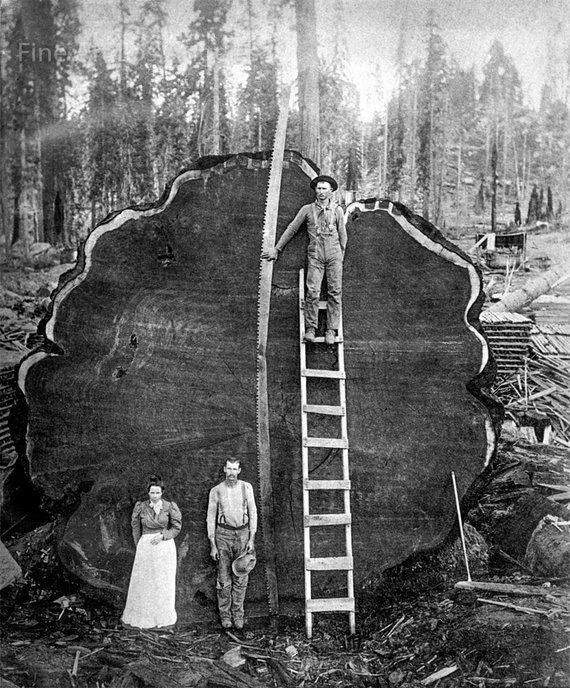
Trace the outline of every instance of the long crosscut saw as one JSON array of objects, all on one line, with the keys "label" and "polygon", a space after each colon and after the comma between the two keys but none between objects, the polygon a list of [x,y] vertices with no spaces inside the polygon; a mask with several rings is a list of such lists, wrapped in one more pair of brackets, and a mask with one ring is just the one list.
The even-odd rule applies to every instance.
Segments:
[{"label": "long crosscut saw", "polygon": [[[266,583],[270,615],[274,616],[278,614],[279,608],[275,553],[275,540],[271,470],[267,368],[266,356],[273,266],[273,262],[262,258],[260,262],[260,270],[258,296],[257,380],[257,440],[261,528],[264,547]],[[272,154],[266,199],[262,243],[262,254],[274,246],[278,218],[283,162],[289,106],[290,86],[283,88],[280,99],[279,112]]]}]

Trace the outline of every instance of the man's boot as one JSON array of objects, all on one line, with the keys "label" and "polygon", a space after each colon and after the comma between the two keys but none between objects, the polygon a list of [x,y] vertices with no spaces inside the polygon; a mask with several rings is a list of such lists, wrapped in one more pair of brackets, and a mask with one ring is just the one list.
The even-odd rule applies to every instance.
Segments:
[{"label": "man's boot", "polygon": [[308,327],[306,330],[305,335],[304,337],[305,341],[314,343],[315,339],[315,328],[313,327]]},{"label": "man's boot", "polygon": [[333,345],[335,342],[335,331],[331,329],[327,329],[325,333],[325,343],[328,345]]}]

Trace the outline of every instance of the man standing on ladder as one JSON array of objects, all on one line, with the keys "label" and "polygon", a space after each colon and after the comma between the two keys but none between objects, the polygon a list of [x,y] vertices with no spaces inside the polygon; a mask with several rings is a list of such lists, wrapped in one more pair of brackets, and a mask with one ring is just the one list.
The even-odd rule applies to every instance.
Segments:
[{"label": "man standing on ladder", "polygon": [[327,325],[324,339],[327,344],[334,344],[339,325],[342,291],[342,276],[344,255],[347,243],[347,236],[342,209],[333,201],[333,192],[337,190],[339,184],[331,177],[324,174],[313,179],[310,184],[317,196],[313,203],[302,206],[273,249],[264,252],[261,257],[268,260],[276,260],[279,254],[305,222],[309,237],[307,278],[306,282],[307,290],[305,304],[305,340],[314,343],[318,324],[318,306],[323,275],[326,271],[328,293],[327,302]]}]

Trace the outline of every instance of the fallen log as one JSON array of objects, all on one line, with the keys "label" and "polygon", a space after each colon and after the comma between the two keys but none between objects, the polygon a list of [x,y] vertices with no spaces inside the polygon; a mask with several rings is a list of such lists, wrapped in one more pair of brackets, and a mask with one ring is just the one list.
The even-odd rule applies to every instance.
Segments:
[{"label": "fallen log", "polygon": [[508,293],[499,301],[494,303],[489,306],[488,310],[497,312],[501,311],[512,312],[517,312],[543,294],[570,278],[570,265],[566,263],[540,276],[530,280],[521,288]]},{"label": "fallen log", "polygon": [[570,569],[570,531],[567,525],[557,526],[557,521],[564,523],[561,519],[551,515],[547,515],[540,522],[533,532],[526,548],[525,562],[536,574],[548,577],[564,577],[569,575]]},{"label": "fallen log", "polygon": [[[245,459],[243,477],[260,489],[256,470],[256,339],[257,291],[268,155],[262,154],[203,159],[175,180],[157,205],[114,213],[92,232],[81,252],[77,267],[61,279],[48,320],[43,325],[50,349],[32,354],[20,367],[19,381],[27,400],[27,433],[21,438],[34,482],[57,513],[75,496],[77,507],[67,521],[58,550],[66,568],[120,605],[128,583],[133,554],[128,520],[134,501],[144,497],[146,475],[159,471],[167,482],[166,498],[177,500],[183,512],[183,529],[179,537],[178,609],[185,621],[215,619],[215,569],[210,561],[204,522],[208,495],[228,454]],[[399,204],[365,202],[347,209],[349,242],[344,267],[343,311],[355,570],[357,582],[400,562],[413,553],[440,545],[456,521],[450,471],[456,474],[462,496],[493,455],[495,439],[489,399],[480,389],[489,382],[488,348],[477,319],[483,298],[480,275],[469,259],[428,223]],[[299,232],[274,267],[267,357],[273,499],[270,510],[275,534],[279,595],[285,613],[303,601],[303,533],[298,335],[298,270],[305,260],[306,238]],[[308,184],[315,172],[306,161],[290,151],[286,156],[278,218],[278,237],[301,205],[314,197]],[[311,479],[326,478],[340,457],[338,450],[316,448]],[[252,573],[247,598],[265,612],[265,585],[262,564]],[[309,354],[309,367],[333,367],[334,352],[317,344]],[[314,514],[339,511],[335,493],[321,492],[311,505]],[[313,556],[328,556],[343,543],[344,533],[327,532]],[[328,380],[315,380],[314,404],[333,404]],[[313,436],[330,436],[336,417],[325,416],[310,429]],[[327,572],[314,588],[322,597],[339,585]]]},{"label": "fallen log", "polygon": [[568,513],[566,509],[530,488],[528,488],[526,493],[517,499],[509,509],[503,512],[498,511],[496,516],[491,519],[491,523],[487,538],[490,543],[498,546],[512,557],[522,560],[533,532],[537,526],[546,515],[556,515],[562,518]]},{"label": "fallen log", "polygon": [[453,586],[457,589],[468,590],[477,590],[524,597],[538,596],[539,597],[549,597],[558,595],[565,598],[569,592],[565,589],[528,585],[522,585],[501,583],[478,581],[459,581]]}]

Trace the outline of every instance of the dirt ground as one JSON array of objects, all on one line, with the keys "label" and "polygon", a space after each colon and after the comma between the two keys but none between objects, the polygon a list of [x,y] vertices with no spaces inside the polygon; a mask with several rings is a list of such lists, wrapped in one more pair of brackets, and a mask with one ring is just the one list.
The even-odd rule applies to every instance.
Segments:
[{"label": "dirt ground", "polygon": [[[562,580],[554,584],[522,573],[517,566],[504,566],[497,561],[488,568],[488,552],[476,554],[469,548],[474,579],[515,584],[545,585],[546,597],[521,597],[455,589],[455,581],[466,579],[458,547],[408,564],[370,582],[358,597],[357,636],[347,636],[347,620],[342,615],[318,616],[313,640],[305,638],[303,618],[281,618],[274,626],[261,619],[249,619],[245,634],[238,638],[212,628],[180,624],[174,633],[140,632],[121,630],[118,611],[96,605],[58,571],[52,525],[48,524],[31,536],[25,536],[11,546],[26,570],[26,578],[3,597],[2,676],[22,688],[152,686],[172,688],[179,686],[337,686],[416,687],[432,684],[438,686],[546,686],[564,688],[570,685],[569,661],[570,603]],[[235,670],[242,678],[224,673],[226,665],[221,659],[227,652],[245,663]],[[496,487],[486,493],[487,497],[496,494]],[[150,676],[139,669],[151,668]],[[31,540],[40,539],[41,549]],[[504,460],[513,463],[507,453]]]},{"label": "dirt ground", "polygon": [[[250,619],[242,637],[228,635],[215,628],[181,622],[174,633],[134,632],[120,628],[120,612],[89,599],[77,581],[69,579],[58,564],[54,527],[50,522],[28,533],[13,533],[3,539],[24,570],[24,579],[2,591],[0,652],[2,688],[120,688],[201,686],[262,686],[415,687],[520,686],[560,688],[570,687],[570,614],[569,579],[554,579],[530,573],[514,543],[500,541],[501,528],[522,498],[552,499],[553,491],[536,484],[568,484],[569,450],[525,443],[502,443],[493,472],[478,488],[467,519],[473,580],[543,587],[544,594],[524,596],[457,589],[454,584],[466,578],[461,550],[456,540],[439,553],[418,558],[367,582],[358,595],[357,636],[349,636],[344,615],[318,615],[313,640],[305,638],[303,618]],[[7,348],[6,334],[18,329],[31,333],[48,308],[49,295],[66,266],[32,269],[0,267],[0,323]],[[529,270],[518,270],[513,277],[512,289],[540,273],[548,257],[551,267],[570,262],[570,231],[566,229],[528,235]],[[565,283],[538,306],[547,310],[553,298],[562,319],[570,315],[570,296]],[[484,271],[485,286],[492,292],[504,289],[504,273]],[[473,245],[473,234],[465,230],[456,242],[466,251]],[[26,350],[20,339],[9,339],[17,349]],[[558,501],[557,508],[565,509],[567,502]]]}]

